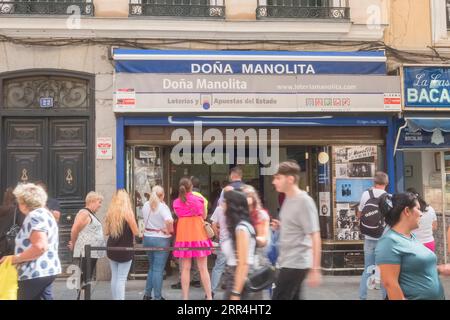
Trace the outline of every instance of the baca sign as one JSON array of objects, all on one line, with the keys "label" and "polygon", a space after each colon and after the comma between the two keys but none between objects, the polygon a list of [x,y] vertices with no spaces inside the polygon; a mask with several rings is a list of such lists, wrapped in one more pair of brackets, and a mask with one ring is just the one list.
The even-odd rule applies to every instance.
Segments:
[{"label": "baca sign", "polygon": [[404,67],[404,102],[405,108],[414,109],[439,110],[450,108],[450,68],[446,67]]}]

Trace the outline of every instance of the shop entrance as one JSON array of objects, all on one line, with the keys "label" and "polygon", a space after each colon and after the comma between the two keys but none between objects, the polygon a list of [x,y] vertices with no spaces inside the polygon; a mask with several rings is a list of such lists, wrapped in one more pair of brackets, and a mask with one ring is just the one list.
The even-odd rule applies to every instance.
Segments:
[{"label": "shop entrance", "polygon": [[405,191],[413,187],[436,212],[438,227],[434,232],[434,236],[436,243],[436,251],[438,254],[439,263],[447,263],[448,259],[448,245],[447,228],[449,224],[450,208],[450,151],[443,149],[434,149],[430,148],[421,150],[403,150],[403,164],[404,168],[403,175],[404,189]]},{"label": "shop entrance", "polygon": [[[172,210],[172,203],[178,196],[178,186],[181,178],[196,176],[200,181],[200,191],[208,200],[209,204],[208,211],[210,216],[215,210],[221,191],[229,182],[229,170],[238,164],[243,170],[243,181],[247,184],[252,185],[259,193],[264,206],[273,217],[277,217],[283,197],[278,194],[272,185],[272,176],[260,174],[260,164],[251,163],[251,153],[247,147],[246,152],[245,162],[237,164],[236,153],[234,152],[235,157],[230,162],[226,159],[228,155],[224,154],[224,162],[217,164],[194,164],[193,158],[191,163],[175,164],[171,159],[172,146],[140,145],[127,146],[126,159],[126,187],[133,199],[137,218],[141,229],[144,228],[142,209],[143,205],[148,199],[152,186],[161,185],[165,190],[167,203]],[[279,150],[279,162],[291,159],[296,160],[301,167],[300,188],[310,193],[314,199],[318,199],[317,187],[313,178],[317,173],[316,163],[318,151],[318,147],[300,146],[281,146]],[[137,253],[135,257],[131,273],[132,277],[144,276],[148,269],[146,255]]]},{"label": "shop entrance", "polygon": [[[221,191],[229,182],[229,170],[238,164],[243,170],[243,181],[247,184],[252,185],[260,194],[264,207],[268,209],[271,214],[276,215],[281,202],[277,193],[272,185],[272,175],[260,175],[261,164],[251,162],[250,152],[247,148],[245,161],[239,163],[235,157],[230,162],[226,159],[228,155],[224,154],[224,162],[216,164],[193,164],[194,160],[187,163],[175,164],[170,156],[173,147],[169,146],[135,145],[127,147],[127,159],[126,186],[134,200],[135,208],[138,219],[142,217],[141,210],[143,205],[147,200],[153,186],[162,185],[166,192],[166,202],[170,205],[178,196],[178,183],[182,177],[196,177],[201,180],[200,191],[210,202],[209,214],[213,212],[217,204],[216,203]],[[317,188],[314,177],[317,173],[317,156],[320,151],[319,147],[299,146],[281,146],[279,150],[279,162],[291,159],[297,161],[301,167],[300,188],[310,193],[313,198],[317,199]]]}]

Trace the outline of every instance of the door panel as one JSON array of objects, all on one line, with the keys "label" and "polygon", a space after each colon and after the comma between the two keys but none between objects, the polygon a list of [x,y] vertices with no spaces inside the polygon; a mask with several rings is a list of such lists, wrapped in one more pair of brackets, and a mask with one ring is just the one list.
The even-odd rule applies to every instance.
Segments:
[{"label": "door panel", "polygon": [[87,146],[88,124],[88,120],[81,121],[79,120],[50,120],[50,126],[51,130],[50,131],[51,136],[50,139],[50,144],[54,147],[61,147],[76,146],[85,147]]},{"label": "door panel", "polygon": [[71,118],[55,118],[47,117],[25,118],[12,117],[4,119],[3,123],[2,174],[2,187],[15,186],[21,182],[35,182],[42,179],[48,186],[49,196],[60,201],[61,215],[59,224],[60,232],[60,258],[64,266],[70,264],[72,260],[71,255],[67,248],[67,244],[70,239],[70,232],[75,216],[79,209],[83,207],[86,194],[90,190],[93,172],[89,172],[95,167],[87,162],[92,159],[90,144],[89,117]]},{"label": "door panel", "polygon": [[2,184],[4,188],[16,186],[18,182],[31,182],[46,178],[47,171],[44,165],[45,161],[46,147],[46,119],[26,119],[15,118],[11,119],[6,119],[3,126],[6,152],[3,152],[3,162],[7,164],[2,166],[2,176],[7,178]]},{"label": "door panel", "polygon": [[61,201],[71,200],[83,202],[87,192],[87,188],[86,179],[87,175],[86,168],[86,150],[54,150],[52,153],[51,161],[53,169],[51,176],[55,191],[53,195]]},{"label": "door panel", "polygon": [[12,120],[7,119],[5,122],[5,135],[7,148],[16,147],[43,147],[46,139],[45,134],[45,127],[46,123],[45,119],[36,120],[32,119],[10,119]]},{"label": "door panel", "polygon": [[18,182],[33,182],[37,180],[43,180],[45,172],[43,170],[43,150],[31,150],[27,151],[11,150],[9,149],[7,152],[7,180],[6,185],[12,187],[16,186]]}]

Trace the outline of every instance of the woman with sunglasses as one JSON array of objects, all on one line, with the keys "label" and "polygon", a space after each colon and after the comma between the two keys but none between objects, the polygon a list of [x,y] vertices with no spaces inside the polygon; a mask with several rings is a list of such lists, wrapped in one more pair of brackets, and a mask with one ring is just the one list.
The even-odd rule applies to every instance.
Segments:
[{"label": "woman with sunglasses", "polygon": [[382,282],[387,292],[388,300],[444,300],[444,291],[438,275],[436,254],[418,242],[412,231],[418,228],[422,214],[417,196],[411,193],[400,193],[392,196],[388,194],[382,195],[380,201],[380,210],[391,229],[385,233],[378,242],[376,249],[376,264],[380,269]]}]

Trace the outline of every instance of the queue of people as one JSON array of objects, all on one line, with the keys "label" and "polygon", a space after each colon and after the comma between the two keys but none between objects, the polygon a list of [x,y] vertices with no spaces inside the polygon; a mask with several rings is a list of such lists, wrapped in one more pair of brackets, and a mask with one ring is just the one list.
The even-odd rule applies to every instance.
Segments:
[{"label": "queue of people", "polygon": [[[213,244],[205,224],[209,210],[208,200],[201,194],[198,178],[186,176],[179,181],[178,195],[171,207],[165,203],[164,189],[160,186],[154,186],[142,206],[144,225],[143,234],[139,231],[130,195],[124,190],[117,190],[110,201],[103,223],[97,216],[104,200],[102,195],[93,191],[87,194],[84,207],[76,215],[68,245],[81,272],[78,300],[87,286],[86,274],[94,274],[98,259],[108,257],[111,274],[111,295],[114,300],[124,300],[127,280],[135,251],[119,249],[135,247],[137,237],[143,237],[143,247],[149,249],[147,253],[149,265],[143,300],[165,300],[163,292],[164,269],[173,248],[172,256],[179,260],[182,298],[188,301],[191,282],[191,272],[195,261],[206,300],[216,297],[222,279],[225,291],[223,298],[232,300],[263,299],[263,290],[268,289],[273,300],[300,300],[303,281],[313,288],[322,282],[321,262],[321,241],[318,214],[315,202],[307,193],[299,188],[300,166],[294,161],[287,161],[280,164],[272,182],[277,192],[284,195],[278,219],[273,219],[263,206],[256,189],[242,182],[242,171],[238,166],[230,170],[230,184],[217,194],[217,205],[211,218],[214,235],[218,240],[220,249],[213,250]],[[376,172],[374,179],[374,186],[363,193],[358,208],[359,227],[364,236],[364,255],[365,269],[361,278],[359,299],[366,299],[368,283],[374,266],[379,267],[382,298],[392,300],[403,299],[440,300],[446,297],[438,274],[450,275],[450,265],[437,265],[433,232],[437,226],[436,211],[413,189],[392,196],[385,191],[390,179],[385,172]],[[0,227],[11,226],[0,230],[7,236],[7,241],[0,242],[0,264],[9,259],[18,269],[18,299],[53,299],[52,284],[62,271],[58,253],[59,244],[58,223],[61,213],[58,205],[48,197],[45,184],[26,183],[5,191],[0,211]],[[261,270],[273,268],[275,261],[279,271],[272,287],[271,282],[257,290],[249,286],[250,279]],[[91,270],[87,270],[85,245],[107,249],[91,251]],[[212,253],[216,254],[215,264],[210,275],[208,268],[208,260]],[[271,251],[275,244],[279,256],[274,258]],[[11,233],[15,241],[11,245]]]},{"label": "queue of people", "polygon": [[362,195],[358,210],[358,216],[360,220],[361,231],[365,238],[364,248],[365,266],[361,280],[359,293],[362,300],[366,300],[370,277],[376,266],[379,270],[381,285],[382,298],[388,300],[444,300],[445,296],[439,273],[446,276],[450,275],[450,265],[437,265],[433,232],[437,227],[437,219],[434,209],[412,188],[408,189],[406,193],[388,194],[385,190],[389,182],[387,174],[383,172],[376,172],[374,179],[374,187],[366,191]]}]

